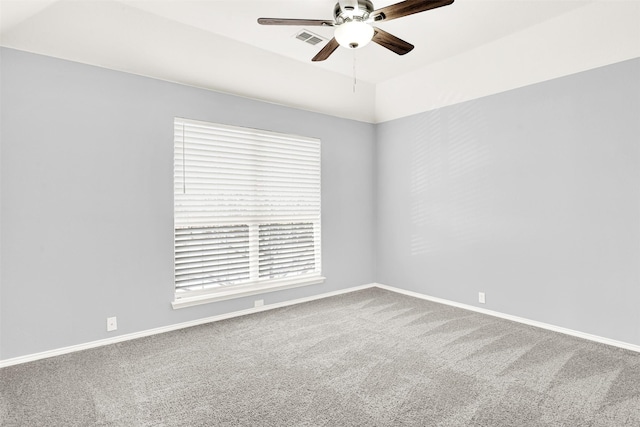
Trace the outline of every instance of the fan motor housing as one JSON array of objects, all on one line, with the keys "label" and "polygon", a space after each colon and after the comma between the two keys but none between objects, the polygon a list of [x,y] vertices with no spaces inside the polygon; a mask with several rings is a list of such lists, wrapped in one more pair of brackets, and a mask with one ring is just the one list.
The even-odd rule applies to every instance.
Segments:
[{"label": "fan motor housing", "polygon": [[367,20],[374,9],[373,3],[369,0],[357,0],[350,3],[357,3],[357,8],[348,4],[343,9],[338,1],[334,8],[334,19],[338,25],[352,20],[363,21]]}]

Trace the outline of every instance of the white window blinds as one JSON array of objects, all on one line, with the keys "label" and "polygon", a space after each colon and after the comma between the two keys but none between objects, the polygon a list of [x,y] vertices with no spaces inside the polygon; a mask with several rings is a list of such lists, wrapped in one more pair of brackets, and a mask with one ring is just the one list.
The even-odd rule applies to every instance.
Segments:
[{"label": "white window blinds", "polygon": [[174,123],[174,204],[175,242],[175,276],[176,296],[250,286],[310,278],[320,276],[320,141],[315,139],[176,118]]}]

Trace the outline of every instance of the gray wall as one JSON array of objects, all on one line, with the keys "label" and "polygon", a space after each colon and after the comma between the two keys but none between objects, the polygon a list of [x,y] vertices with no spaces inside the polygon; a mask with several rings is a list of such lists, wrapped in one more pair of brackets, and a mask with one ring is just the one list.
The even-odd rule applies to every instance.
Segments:
[{"label": "gray wall", "polygon": [[638,345],[640,343],[640,125],[640,58],[382,124],[377,127],[377,282],[477,306],[479,290],[486,292],[487,303],[481,307]]},{"label": "gray wall", "polygon": [[[373,210],[374,125],[298,110],[8,49],[1,49],[1,193],[0,360],[249,308],[255,299],[264,298],[265,305],[374,282]],[[176,310],[172,309],[173,206],[172,197],[173,116],[317,137],[322,140],[322,235],[324,284]],[[117,316],[119,329],[114,333],[105,332],[107,316]]]},{"label": "gray wall", "polygon": [[[640,124],[640,60],[634,60],[374,126],[3,48],[0,52],[1,125],[0,163],[0,360],[249,308],[254,299],[263,298],[267,304],[375,282],[475,305],[478,291],[487,292],[486,308],[640,345]],[[177,116],[322,138],[323,268],[327,281],[318,285],[172,311],[172,117]],[[118,316],[118,332],[105,332],[105,318]]]}]

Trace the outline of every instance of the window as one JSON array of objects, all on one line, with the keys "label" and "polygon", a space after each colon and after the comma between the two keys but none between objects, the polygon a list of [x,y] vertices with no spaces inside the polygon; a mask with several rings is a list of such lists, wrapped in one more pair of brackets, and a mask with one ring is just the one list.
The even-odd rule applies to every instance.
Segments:
[{"label": "window", "polygon": [[321,282],[320,201],[320,141],[316,139],[176,118],[174,122],[174,237],[175,308],[212,301]]}]

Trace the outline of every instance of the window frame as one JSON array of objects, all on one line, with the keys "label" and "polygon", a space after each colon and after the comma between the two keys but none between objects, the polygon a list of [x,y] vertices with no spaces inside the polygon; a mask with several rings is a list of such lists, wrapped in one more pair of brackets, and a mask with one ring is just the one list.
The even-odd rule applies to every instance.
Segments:
[{"label": "window frame", "polygon": [[[174,309],[287,289],[323,283],[325,279],[322,275],[321,256],[321,141],[316,138],[304,137],[251,128],[232,126],[175,117],[174,122],[174,176],[173,180],[174,192],[174,282],[174,299],[171,304]],[[317,197],[317,213],[313,210],[311,218],[308,214],[279,214],[279,210],[272,208],[278,204],[274,201],[268,205],[277,214],[274,216],[262,215],[235,217],[223,215],[200,227],[203,228],[230,225],[248,225],[251,230],[249,236],[251,280],[238,284],[227,285],[215,284],[202,285],[210,288],[184,290],[177,286],[176,260],[177,256],[177,231],[179,227],[183,230],[189,228],[184,212],[178,214],[177,193],[179,186],[184,187],[184,194],[187,194],[185,176],[186,159],[184,148],[187,143],[183,128],[190,125],[206,127],[221,132],[236,132],[249,134],[246,141],[240,142],[255,144],[255,138],[264,139],[261,143],[266,144],[269,138],[285,138],[301,144],[309,143],[317,145],[317,174],[317,186],[312,187],[311,197]],[[304,224],[300,229],[306,229],[307,224],[311,224],[313,257],[314,262],[312,272],[286,277],[261,279],[258,249],[261,241],[260,226],[265,225],[273,226],[287,224],[295,228],[295,224]],[[183,126],[181,142],[177,128],[181,123]],[[178,159],[179,143],[182,144],[182,158]],[[178,164],[181,159],[183,168],[178,172]],[[182,177],[182,184],[177,181],[179,172]],[[207,214],[215,215],[215,208]],[[271,149],[268,145],[264,145],[265,150]],[[212,195],[221,195],[213,190]],[[256,192],[253,197],[258,197]]]}]

